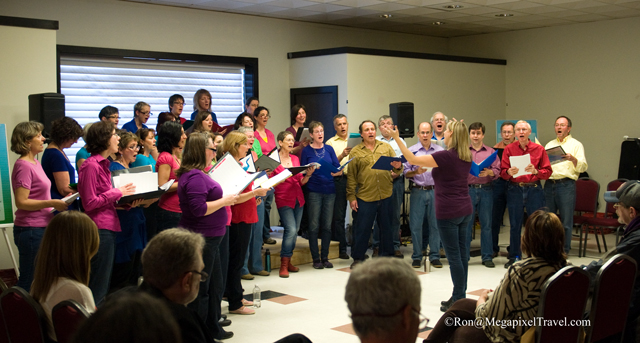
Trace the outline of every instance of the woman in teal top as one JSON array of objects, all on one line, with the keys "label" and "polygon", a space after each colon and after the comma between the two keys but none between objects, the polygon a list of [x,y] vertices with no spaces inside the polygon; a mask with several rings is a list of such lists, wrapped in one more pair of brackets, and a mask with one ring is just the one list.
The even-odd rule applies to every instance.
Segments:
[{"label": "woman in teal top", "polygon": [[155,132],[153,129],[143,128],[137,131],[136,133],[139,138],[140,146],[140,150],[136,158],[135,162],[131,163],[131,167],[138,167],[142,166],[151,165],[153,169],[153,172],[156,172],[155,167],[158,154],[156,147],[156,141]]}]

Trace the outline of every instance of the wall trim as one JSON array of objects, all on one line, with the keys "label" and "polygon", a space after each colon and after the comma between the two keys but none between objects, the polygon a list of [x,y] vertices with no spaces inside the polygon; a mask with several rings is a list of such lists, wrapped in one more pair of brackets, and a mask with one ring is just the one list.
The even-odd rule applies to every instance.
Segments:
[{"label": "wall trim", "polygon": [[5,16],[0,16],[0,26],[9,26],[31,28],[42,29],[59,30],[59,22],[55,20],[49,20],[28,18]]}]

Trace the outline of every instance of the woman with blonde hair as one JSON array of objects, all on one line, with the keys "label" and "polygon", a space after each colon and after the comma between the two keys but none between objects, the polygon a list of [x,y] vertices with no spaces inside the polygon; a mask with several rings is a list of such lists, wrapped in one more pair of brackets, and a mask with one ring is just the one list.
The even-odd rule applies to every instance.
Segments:
[{"label": "woman with blonde hair", "polygon": [[48,319],[48,332],[51,339],[56,339],[51,320],[52,311],[53,307],[62,301],[71,299],[81,304],[90,313],[95,312],[95,305],[92,293],[88,286],[90,277],[91,259],[98,251],[99,243],[98,227],[86,214],[76,211],[66,211],[55,216],[46,228],[36,260],[35,277],[30,293],[42,306]]},{"label": "woman with blonde hair", "polygon": [[45,228],[54,215],[50,212],[52,207],[59,211],[67,210],[67,204],[59,199],[51,199],[51,183],[36,156],[44,151],[44,143],[45,139],[42,135],[43,124],[33,121],[20,123],[14,128],[11,138],[11,150],[20,155],[14,165],[11,178],[16,207],[14,226],[14,241],[19,251],[20,275],[17,286],[29,291],[33,279],[34,263]]},{"label": "woman with blonde hair", "polygon": [[211,109],[211,104],[212,98],[211,94],[208,90],[204,89],[198,89],[194,95],[193,100],[193,104],[194,111],[191,115],[191,120],[195,120],[197,115],[199,111],[205,111],[211,113],[212,119],[214,122],[218,123],[216,115]]},{"label": "woman with blonde hair", "polygon": [[[253,309],[248,308],[252,303],[243,299],[243,290],[241,282],[241,271],[247,251],[252,225],[258,221],[257,206],[261,199],[258,197],[265,197],[270,189],[260,188],[252,190],[253,183],[250,183],[238,197],[236,203],[231,208],[232,213],[229,234],[229,262],[226,288],[228,296],[230,313],[247,315],[256,313]],[[241,159],[245,157],[250,147],[246,135],[237,131],[232,131],[225,138],[220,149],[223,154],[227,152],[239,163]]]},{"label": "woman with blonde hair", "polygon": [[466,297],[469,252],[467,243],[467,231],[468,225],[471,220],[472,206],[467,183],[467,178],[470,171],[472,158],[469,148],[470,144],[468,127],[461,121],[459,122],[454,119],[447,124],[444,134],[444,140],[448,150],[439,151],[429,155],[415,156],[404,144],[400,138],[397,128],[388,130],[389,134],[394,138],[408,162],[417,166],[434,168],[432,174],[435,185],[434,189],[437,225],[450,266],[453,289],[452,296],[449,300],[441,302],[441,311],[446,312],[455,301]]},{"label": "woman with blonde hair", "polygon": [[[561,221],[554,213],[538,210],[531,214],[526,223],[521,242],[522,252],[529,257],[514,263],[509,269],[495,291],[485,289],[477,301],[472,299],[463,299],[455,303],[440,319],[425,341],[426,343],[439,342],[519,342],[522,335],[530,328],[526,325],[502,326],[498,324],[516,319],[524,323],[533,322],[537,315],[542,288],[545,282],[566,264],[566,255],[564,251],[564,229]],[[484,323],[495,320],[496,325],[470,326],[457,326],[451,317]]]}]

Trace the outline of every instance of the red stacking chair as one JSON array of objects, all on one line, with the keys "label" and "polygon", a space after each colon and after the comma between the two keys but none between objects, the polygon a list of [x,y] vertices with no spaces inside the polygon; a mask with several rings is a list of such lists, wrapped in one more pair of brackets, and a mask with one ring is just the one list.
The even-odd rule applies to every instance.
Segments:
[{"label": "red stacking chair", "polygon": [[67,300],[61,302],[54,307],[52,311],[52,320],[58,343],[67,343],[71,341],[71,339],[79,327],[89,316],[89,314],[85,308],[77,302],[73,300]]},{"label": "red stacking chair", "polygon": [[621,254],[617,254],[604,264],[597,273],[590,314],[589,318],[591,325],[587,332],[587,337],[585,342],[621,342],[623,337],[624,330],[636,276],[637,267],[636,263],[631,257]]},{"label": "red stacking chair", "polygon": [[[560,270],[545,282],[542,289],[540,304],[538,310],[538,316],[546,320],[566,321],[577,320],[582,320],[589,291],[590,280],[587,272],[576,266],[566,266]],[[582,328],[578,326],[536,325],[536,342],[539,343],[577,342],[582,333]]]},{"label": "red stacking chair", "polygon": [[[580,215],[574,215],[574,226],[579,226],[579,246],[578,257],[586,255],[586,245],[588,232],[585,228],[588,220],[596,216],[597,214],[597,202],[599,194],[599,184],[594,180],[587,178],[581,178],[576,181],[576,202],[575,211],[580,212]],[[583,248],[583,233],[585,233],[584,240],[584,251]],[[599,248],[599,243],[596,236],[596,240]]]},{"label": "red stacking chair", "polygon": [[40,304],[32,298],[30,294],[20,287],[15,286],[6,290],[0,297],[0,304],[4,318],[10,341],[21,343],[44,343],[49,342],[46,332],[46,317]]}]

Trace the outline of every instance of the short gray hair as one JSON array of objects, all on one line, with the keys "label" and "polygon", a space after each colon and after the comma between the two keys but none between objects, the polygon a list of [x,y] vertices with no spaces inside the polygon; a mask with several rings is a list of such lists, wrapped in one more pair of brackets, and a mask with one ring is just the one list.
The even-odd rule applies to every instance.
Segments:
[{"label": "short gray hair", "polygon": [[392,123],[393,126],[394,123],[393,118],[391,116],[387,115],[384,115],[380,117],[378,121],[378,126],[380,126],[382,121],[384,120],[391,119]]},{"label": "short gray hair", "polygon": [[[359,337],[367,337],[374,334],[384,336],[394,332],[402,322],[402,317],[398,311],[409,305],[419,312],[421,295],[421,284],[416,274],[408,264],[395,258],[381,257],[363,263],[355,267],[350,276],[346,287],[345,298],[351,314],[354,329]],[[396,316],[389,316],[397,312]]]},{"label": "short gray hair", "polygon": [[449,121],[448,117],[441,112],[437,111],[439,112],[435,112],[431,117],[429,122],[432,123],[434,119],[437,114],[442,114],[444,116],[445,122],[448,122]]},{"label": "short gray hair", "polygon": [[254,129],[250,127],[240,126],[238,129],[239,132],[245,134],[248,132],[254,132]]},{"label": "short gray hair", "polygon": [[338,114],[333,117],[333,122],[332,120],[334,127],[335,125],[335,123],[337,119],[346,118],[347,118],[346,115],[342,114]]},{"label": "short gray hair", "polygon": [[175,228],[162,231],[152,239],[142,253],[143,276],[145,281],[151,285],[161,290],[164,290],[170,287],[187,272],[195,268],[198,261],[198,253],[202,253],[205,243],[203,236],[184,229]]},{"label": "short gray hair", "polygon": [[142,110],[145,106],[149,107],[151,106],[147,103],[142,101],[138,101],[134,106],[134,118],[136,112],[141,112]]},{"label": "short gray hair", "polygon": [[523,120],[519,120],[514,126],[514,130],[515,130],[515,126],[517,126],[519,124],[526,124],[527,127],[530,132],[532,130],[531,126],[527,121]]}]

